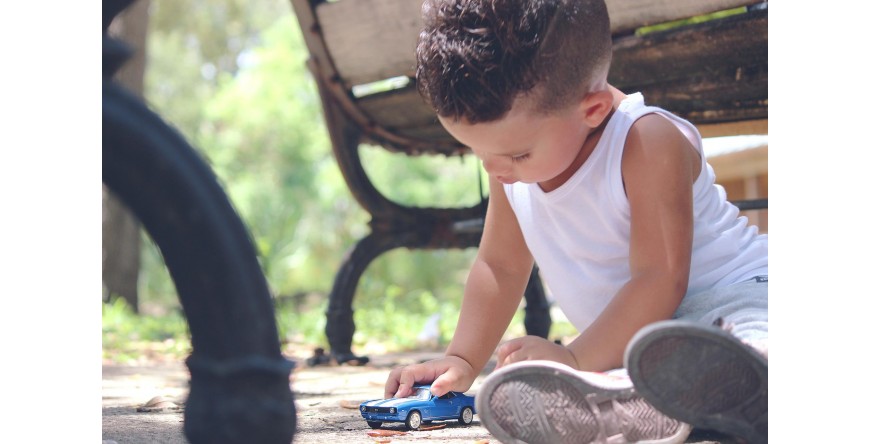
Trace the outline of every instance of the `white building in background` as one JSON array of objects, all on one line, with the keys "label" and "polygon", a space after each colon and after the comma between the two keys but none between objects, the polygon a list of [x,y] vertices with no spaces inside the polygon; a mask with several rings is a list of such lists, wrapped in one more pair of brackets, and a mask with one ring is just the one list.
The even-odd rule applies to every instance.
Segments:
[{"label": "white building in background", "polygon": [[[743,136],[704,138],[703,143],[704,151],[708,161],[715,171],[716,175],[716,182],[724,187],[730,201],[764,198],[768,198],[768,135],[750,135]],[[744,212],[750,223],[758,226],[761,233],[768,233],[768,210],[764,210],[753,210]]]}]

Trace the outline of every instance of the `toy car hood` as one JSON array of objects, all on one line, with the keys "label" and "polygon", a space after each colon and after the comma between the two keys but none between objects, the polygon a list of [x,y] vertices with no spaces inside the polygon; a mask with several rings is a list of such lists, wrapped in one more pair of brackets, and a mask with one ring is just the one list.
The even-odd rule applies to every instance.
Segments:
[{"label": "toy car hood", "polygon": [[406,405],[410,403],[419,401],[420,400],[405,398],[392,398],[388,399],[374,400],[364,402],[362,405],[373,407],[397,407],[401,405]]}]

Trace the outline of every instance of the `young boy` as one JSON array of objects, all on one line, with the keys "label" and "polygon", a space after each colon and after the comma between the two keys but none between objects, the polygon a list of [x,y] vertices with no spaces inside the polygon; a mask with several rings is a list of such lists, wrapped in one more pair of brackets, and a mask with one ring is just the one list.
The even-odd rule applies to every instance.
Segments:
[{"label": "young boy", "polygon": [[[415,382],[431,383],[433,394],[468,390],[497,347],[519,303],[535,261],[561,309],[582,334],[566,346],[529,336],[506,342],[497,349],[498,369],[485,380],[476,398],[481,422],[502,442],[682,442],[692,426],[717,429],[756,442],[767,441],[767,240],[727,201],[705,159],[698,131],[690,123],[662,109],[646,106],[640,93],[627,95],[606,83],[612,50],[608,16],[604,0],[433,0],[423,3],[424,27],[417,46],[417,86],[450,134],[475,152],[489,175],[491,194],[479,252],[470,270],[458,324],[444,358],[392,370],[385,387],[385,396],[405,396]],[[629,377],[601,373],[626,366]]]}]

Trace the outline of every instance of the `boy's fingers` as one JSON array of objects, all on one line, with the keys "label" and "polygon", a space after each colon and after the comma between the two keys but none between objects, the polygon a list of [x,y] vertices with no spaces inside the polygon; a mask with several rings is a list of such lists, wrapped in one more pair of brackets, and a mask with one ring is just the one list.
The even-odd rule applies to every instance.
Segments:
[{"label": "boy's fingers", "polygon": [[498,348],[497,353],[497,367],[500,367],[508,363],[508,359],[514,352],[518,350],[522,347],[522,343],[517,339],[511,340],[504,343]]},{"label": "boy's fingers", "polygon": [[[415,383],[427,383],[432,382],[435,378],[434,372],[429,366],[416,364],[392,370],[388,384],[385,388],[385,392],[391,397],[404,397],[410,394]],[[394,394],[387,393],[394,390]]]},{"label": "boy's fingers", "polygon": [[385,387],[384,398],[386,399],[394,397],[399,388],[399,381],[401,373],[405,367],[397,367],[392,370],[389,375]]},{"label": "boy's fingers", "polygon": [[528,359],[519,349],[506,356],[497,363],[497,369],[502,367],[513,363],[522,361]]},{"label": "boy's fingers", "polygon": [[433,395],[437,396],[441,396],[449,391],[454,390],[459,378],[457,371],[453,369],[449,369],[449,370],[437,378],[432,384],[430,390]]},{"label": "boy's fingers", "polygon": [[393,369],[389,375],[385,387],[385,398],[400,397],[408,396],[415,384],[431,384],[433,394],[440,396],[449,391],[458,390],[462,391],[467,390],[471,383],[468,376],[473,371],[468,363],[461,358],[451,357],[426,362]]}]

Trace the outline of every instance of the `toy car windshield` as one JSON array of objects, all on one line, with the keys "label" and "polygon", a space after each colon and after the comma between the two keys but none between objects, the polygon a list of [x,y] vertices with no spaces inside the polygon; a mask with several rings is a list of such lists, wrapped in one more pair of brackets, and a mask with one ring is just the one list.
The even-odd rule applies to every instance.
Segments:
[{"label": "toy car windshield", "polygon": [[412,393],[405,397],[406,398],[410,399],[429,400],[431,395],[429,390],[425,388],[419,387],[414,387]]}]

